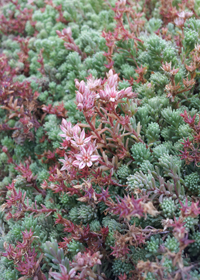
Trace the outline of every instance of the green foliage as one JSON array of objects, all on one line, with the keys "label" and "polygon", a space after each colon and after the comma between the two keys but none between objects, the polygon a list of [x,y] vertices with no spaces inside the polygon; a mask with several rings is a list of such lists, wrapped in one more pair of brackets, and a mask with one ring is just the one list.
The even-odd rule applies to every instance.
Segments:
[{"label": "green foliage", "polygon": [[147,241],[147,243],[146,250],[152,254],[152,253],[157,254],[158,252],[159,247],[161,243],[161,240],[159,238],[155,238],[153,235],[150,240],[151,241]]},{"label": "green foliage", "polygon": [[184,48],[189,52],[190,51],[194,49],[196,42],[197,44],[198,38],[198,34],[197,32],[193,30],[188,30],[190,31],[186,31],[184,35],[185,35],[183,43]]},{"label": "green foliage", "polygon": [[165,146],[167,145],[161,144],[159,145],[154,148],[153,149],[153,155],[156,160],[157,160],[163,156],[169,154],[169,149]]},{"label": "green foliage", "polygon": [[42,247],[44,251],[46,259],[48,263],[48,265],[51,265],[54,269],[58,269],[60,267],[57,265],[61,264],[67,267],[69,267],[69,260],[64,255],[63,249],[62,248],[58,248],[58,245],[56,241],[52,238],[51,237],[51,241],[48,241],[43,244]]},{"label": "green foliage", "polygon": [[164,244],[166,248],[170,250],[172,252],[176,252],[176,254],[179,250],[179,244],[178,240],[174,237],[172,237],[168,236],[167,239],[166,239]]},{"label": "green foliage", "polygon": [[153,171],[154,167],[153,166],[150,162],[149,160],[144,160],[140,166],[141,171],[145,174],[148,174],[150,172],[148,171]]},{"label": "green foliage", "polygon": [[167,62],[172,58],[172,64],[176,64],[177,59],[175,55],[176,51],[174,47],[168,42],[167,42],[158,36],[154,34],[153,34],[146,38],[145,39],[145,45],[146,51],[141,51],[140,54],[138,58],[140,62],[144,65],[144,64],[148,65],[148,70],[151,71],[159,71],[161,66],[161,61],[163,60]]},{"label": "green foliage", "polygon": [[156,280],[156,279],[152,273],[150,272],[148,272],[145,278],[147,279],[145,280]]},{"label": "green foliage", "polygon": [[7,147],[9,151],[10,153],[14,147],[14,143],[13,139],[9,138],[11,137],[5,136],[1,141],[1,143],[2,145]]},{"label": "green foliage", "polygon": [[158,123],[155,123],[151,122],[151,124],[150,122],[146,131],[146,135],[148,142],[148,144],[150,144],[158,141],[159,139],[160,133],[160,129]]},{"label": "green foliage", "polygon": [[176,206],[174,202],[171,198],[166,198],[166,200],[165,198],[161,204],[161,207],[164,215],[166,218],[170,218],[173,217],[176,209]]},{"label": "green foliage", "polygon": [[108,227],[110,229],[108,230],[112,232],[117,231],[121,231],[122,227],[122,225],[116,221],[117,220],[111,218],[110,216],[107,216],[103,218],[102,223],[104,227]]},{"label": "green foliage", "polygon": [[[146,83],[141,85],[137,87],[137,91],[139,95],[139,96],[141,99],[142,103],[146,103],[143,101],[146,101],[151,98],[155,96],[155,88],[153,84],[148,82]],[[140,106],[138,109],[141,110],[139,109],[144,108]]]},{"label": "green foliage", "polygon": [[133,175],[129,175],[127,178],[128,181],[127,182],[128,186],[127,186],[129,190],[133,191],[138,188],[138,189],[142,189],[149,185],[151,181],[152,177],[152,175],[150,174],[146,175],[140,171],[141,172],[137,172]]},{"label": "green foliage", "polygon": [[70,254],[72,257],[78,253],[79,252],[80,252],[84,251],[84,247],[82,243],[81,243],[77,241],[73,240],[67,245],[67,249]]},{"label": "green foliage", "polygon": [[73,207],[69,212],[69,216],[70,220],[74,223],[87,223],[96,218],[97,216],[97,214],[95,210],[89,205],[81,205],[78,207]]},{"label": "green foliage", "polygon": [[146,249],[142,248],[137,248],[137,249],[133,246],[129,249],[131,249],[131,253],[130,256],[133,263],[135,264],[139,263],[137,262],[141,260],[143,261],[147,261],[146,254],[146,252],[147,254]]},{"label": "green foliage", "polygon": [[184,220],[184,224],[185,222],[184,226],[189,232],[190,229],[194,231],[194,226],[198,224],[198,219],[196,219],[192,217],[188,216],[190,217],[186,217]]},{"label": "green foliage", "polygon": [[169,172],[178,172],[178,170],[180,170],[182,163],[179,157],[165,154],[159,158],[159,164],[163,169],[163,170],[166,175],[169,175]]},{"label": "green foliage", "polygon": [[131,152],[136,164],[139,165],[145,160],[150,160],[151,162],[151,154],[149,149],[145,147],[147,146],[146,145],[142,143],[138,143],[134,144],[131,148]]},{"label": "green foliage", "polygon": [[96,232],[100,230],[101,226],[100,222],[97,220],[92,220],[94,221],[90,222],[90,227],[91,231],[92,231]]},{"label": "green foliage", "polygon": [[48,234],[45,230],[39,223],[37,218],[33,218],[33,216],[29,216],[27,215],[24,219],[17,223],[15,223],[12,221],[11,220],[10,225],[12,225],[12,230],[9,231],[5,238],[6,241],[11,243],[22,240],[22,232],[24,232],[26,230],[30,231],[30,228],[33,232],[35,234],[33,235],[38,237],[38,239],[34,241],[33,245],[36,247],[40,246],[40,243],[46,242]]},{"label": "green foliage", "polygon": [[148,27],[147,27],[150,32],[152,33],[156,31],[160,28],[162,24],[162,20],[160,19],[155,18],[151,18],[148,22]]},{"label": "green foliage", "polygon": [[4,266],[2,265],[1,264],[0,269],[2,280],[13,280],[17,279],[19,275],[17,271],[15,269],[7,268]]},{"label": "green foliage", "polygon": [[134,267],[129,263],[124,262],[120,260],[115,260],[112,267],[113,274],[117,276],[122,275],[125,273],[128,274],[132,271]]},{"label": "green foliage", "polygon": [[198,271],[199,270],[195,270],[190,272],[190,276],[192,280],[195,279],[199,280],[200,279],[200,275]]},{"label": "green foliage", "polygon": [[156,73],[152,74],[151,73],[150,80],[155,87],[157,89],[166,87],[164,86],[169,83],[169,81],[167,77],[159,72],[154,72]]},{"label": "green foliage", "polygon": [[200,250],[200,232],[198,231],[196,232],[194,232],[191,236],[191,240],[194,240],[194,243],[191,243],[190,246],[189,250],[191,255],[193,256],[197,256],[199,254]]},{"label": "green foliage", "polygon": [[125,178],[129,175],[130,171],[130,170],[127,165],[124,165],[120,166],[117,172],[117,176],[118,175],[120,179],[127,179]]},{"label": "green foliage", "polygon": [[194,172],[186,176],[185,177],[185,181],[184,179],[185,184],[189,191],[195,194],[199,194],[200,186],[200,177],[198,173],[196,172]]},{"label": "green foliage", "polygon": [[110,231],[107,237],[106,236],[106,240],[105,244],[107,249],[110,249],[110,247],[115,245],[115,241],[114,234],[111,230],[111,233]]},{"label": "green foliage", "polygon": [[163,262],[163,267],[164,265],[166,274],[169,273],[171,273],[173,270],[173,264],[172,260],[166,257]]}]

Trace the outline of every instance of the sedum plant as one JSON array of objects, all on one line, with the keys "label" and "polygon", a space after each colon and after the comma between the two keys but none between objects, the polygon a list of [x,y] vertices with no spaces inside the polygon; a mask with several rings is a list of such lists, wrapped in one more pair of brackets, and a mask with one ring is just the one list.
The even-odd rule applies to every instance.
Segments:
[{"label": "sedum plant", "polygon": [[200,125],[199,78],[200,56],[200,1],[173,1],[83,0],[38,0],[6,0],[0,3],[0,195],[0,271],[3,280],[50,280],[77,279],[96,280],[158,279],[163,280],[200,279],[199,253],[200,249],[199,215],[200,177],[199,163],[200,159],[199,141]]}]

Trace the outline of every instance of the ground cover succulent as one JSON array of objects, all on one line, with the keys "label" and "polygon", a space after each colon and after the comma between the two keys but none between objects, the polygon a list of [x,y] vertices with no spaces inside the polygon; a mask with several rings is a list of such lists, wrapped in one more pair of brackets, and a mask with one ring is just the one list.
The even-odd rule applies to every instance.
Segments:
[{"label": "ground cover succulent", "polygon": [[199,219],[200,179],[200,101],[199,73],[200,63],[200,4],[198,0],[177,1],[87,0],[5,0],[0,3],[0,207],[0,272],[3,280],[98,279],[124,280],[129,279],[200,279],[200,223]]}]

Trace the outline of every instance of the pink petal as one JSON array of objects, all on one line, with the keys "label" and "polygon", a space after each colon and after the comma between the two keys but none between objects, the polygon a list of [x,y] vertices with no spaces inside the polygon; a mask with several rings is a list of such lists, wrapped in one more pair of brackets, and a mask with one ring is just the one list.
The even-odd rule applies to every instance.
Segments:
[{"label": "pink petal", "polygon": [[83,110],[83,104],[82,103],[78,103],[77,107],[80,111]]},{"label": "pink petal", "polygon": [[83,101],[83,95],[78,91],[77,90],[76,99],[77,103],[82,103]]},{"label": "pink petal", "polygon": [[59,170],[62,171],[67,170],[67,167],[65,165]]},{"label": "pink petal", "polygon": [[77,154],[76,156],[75,154],[76,159],[80,161],[82,161],[82,155]]},{"label": "pink petal", "polygon": [[81,131],[80,127],[77,125],[76,124],[73,128],[73,132],[74,136],[78,137],[79,134],[80,136]]},{"label": "pink petal", "polygon": [[67,126],[67,122],[66,119],[62,119],[62,124],[63,126]]},{"label": "pink petal", "polygon": [[90,162],[87,162],[87,166],[90,167],[92,165],[92,161],[88,161]]},{"label": "pink petal", "polygon": [[66,141],[70,141],[71,139],[71,137],[67,136],[65,138]]},{"label": "pink petal", "polygon": [[59,161],[63,163],[64,164],[65,164],[65,160],[63,159],[59,159]]},{"label": "pink petal", "polygon": [[76,160],[74,162],[73,160],[73,164],[75,167],[79,167],[80,161]]},{"label": "pink petal", "polygon": [[85,136],[85,131],[83,129],[80,135],[80,139],[83,140],[84,140]]},{"label": "pink petal", "polygon": [[99,93],[100,98],[104,99],[105,97],[105,92],[102,90],[100,90]]},{"label": "pink petal", "polygon": [[91,136],[87,137],[84,141],[84,143],[88,143],[91,139]]},{"label": "pink petal", "polygon": [[79,85],[79,91],[83,94],[85,90],[85,82],[82,80]]},{"label": "pink petal", "polygon": [[85,162],[81,162],[79,165],[79,169],[83,169],[86,165]]},{"label": "pink petal", "polygon": [[91,161],[95,161],[99,160],[100,156],[98,155],[92,155],[91,157]]},{"label": "pink petal", "polygon": [[82,146],[79,148],[81,149],[81,153],[82,155],[86,155],[87,153],[84,147]]},{"label": "pink petal", "polygon": [[126,94],[128,94],[132,92],[132,87],[129,87],[125,89],[124,92]]},{"label": "pink petal", "polygon": [[78,146],[75,141],[71,140],[71,145],[76,148],[78,147]]},{"label": "pink petal", "polygon": [[[66,134],[59,134],[59,136],[64,137],[66,137]],[[65,132],[67,131],[62,131]]]},{"label": "pink petal", "polygon": [[87,151],[87,154],[91,155],[93,152],[94,151],[92,145],[90,145]]},{"label": "pink petal", "polygon": [[66,132],[66,126],[62,124],[60,126],[61,130],[65,130]]}]

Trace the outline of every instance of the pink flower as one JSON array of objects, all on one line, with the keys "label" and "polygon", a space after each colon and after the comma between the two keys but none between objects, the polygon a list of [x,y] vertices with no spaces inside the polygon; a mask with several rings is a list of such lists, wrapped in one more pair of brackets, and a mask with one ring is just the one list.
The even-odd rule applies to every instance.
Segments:
[{"label": "pink flower", "polygon": [[110,69],[107,75],[107,83],[109,86],[110,87],[117,87],[118,83],[118,75],[113,73],[113,71],[114,70]]},{"label": "pink flower", "polygon": [[183,11],[177,14],[179,18],[183,18],[183,19],[191,17],[193,14],[193,12],[187,12]]},{"label": "pink flower", "polygon": [[102,80],[100,79],[96,79],[91,75],[86,79],[88,79],[87,84],[88,88],[91,90],[96,90],[101,86],[102,82]]},{"label": "pink flower", "polygon": [[64,159],[59,159],[59,161],[63,163],[63,168],[62,166],[61,171],[66,170],[68,170],[69,172],[71,165],[72,167],[73,159],[72,158],[68,158],[66,154],[64,155]]},{"label": "pink flower", "polygon": [[[76,93],[76,102],[79,104],[79,103],[83,103],[83,96],[78,90]],[[81,105],[79,105],[79,106],[80,106]]]},{"label": "pink flower", "polygon": [[80,135],[81,133],[81,127],[80,129],[79,125],[75,125],[73,128],[73,136],[76,135]]},{"label": "pink flower", "polygon": [[82,95],[85,91],[85,82],[82,80],[79,85],[79,90]]},{"label": "pink flower", "polygon": [[78,89],[81,94],[84,94],[86,86],[84,81],[83,80],[80,82],[79,83],[78,79],[73,80],[75,81],[75,85],[77,89]]},{"label": "pink flower", "polygon": [[65,133],[64,134],[60,134],[60,136],[66,138],[66,140],[70,141],[68,140],[72,139],[70,138],[73,137],[73,131],[71,122],[68,122],[64,119],[62,119],[62,122],[60,126],[61,130]]},{"label": "pink flower", "polygon": [[132,93],[132,87],[128,87],[128,88],[117,91],[116,86],[110,87],[107,83],[104,89],[105,90],[100,90],[99,95],[101,99],[112,102],[116,102],[121,99],[124,98],[131,98],[135,96],[136,95],[133,91]]},{"label": "pink flower", "polygon": [[185,20],[182,18],[176,18],[174,21],[174,22],[176,25],[176,26],[180,27],[180,28],[184,26]]},{"label": "pink flower", "polygon": [[183,27],[184,24],[187,18],[191,17],[193,14],[193,12],[187,12],[183,11],[177,14],[178,18],[175,19],[174,22],[178,27]]},{"label": "pink flower", "polygon": [[91,136],[86,138],[85,137],[85,132],[83,129],[82,131],[78,136],[78,133],[74,133],[74,140],[76,141],[71,140],[71,143],[73,147],[78,148],[82,146],[84,146],[91,140]]},{"label": "pink flower", "polygon": [[93,146],[91,144],[89,147],[85,148],[81,146],[80,149],[80,154],[76,154],[75,156],[77,160],[74,161],[73,164],[75,166],[79,168],[79,169],[83,169],[86,166],[91,167],[94,161],[98,161],[100,157],[99,155],[91,155],[93,154],[95,150]]},{"label": "pink flower", "polygon": [[79,126],[77,125],[76,124],[73,128],[71,122],[68,122],[64,119],[62,119],[62,123],[60,127],[63,132],[65,133],[63,134],[59,134],[60,136],[65,138],[65,140],[70,141],[74,134],[74,132],[79,133],[81,132],[81,130]]},{"label": "pink flower", "polygon": [[108,84],[106,85],[104,90],[100,90],[99,94],[101,99],[108,101],[114,102],[117,101],[118,97],[118,92],[117,92],[115,87],[110,87]]},{"label": "pink flower", "polygon": [[85,90],[83,94],[82,94],[78,91],[75,93],[77,94],[76,97],[77,108],[81,111],[83,111],[85,112],[87,116],[92,116],[94,112],[94,108],[93,110],[95,103],[96,93],[92,91],[87,87],[85,87]]}]

